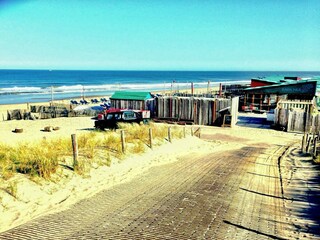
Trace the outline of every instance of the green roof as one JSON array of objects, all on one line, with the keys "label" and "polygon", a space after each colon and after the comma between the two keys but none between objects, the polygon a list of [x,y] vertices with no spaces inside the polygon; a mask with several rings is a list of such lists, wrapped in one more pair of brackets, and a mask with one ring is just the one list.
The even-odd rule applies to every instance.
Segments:
[{"label": "green roof", "polygon": [[138,100],[143,101],[149,99],[153,98],[152,97],[150,93],[151,92],[137,92],[121,91],[117,91],[109,98],[112,100]]}]

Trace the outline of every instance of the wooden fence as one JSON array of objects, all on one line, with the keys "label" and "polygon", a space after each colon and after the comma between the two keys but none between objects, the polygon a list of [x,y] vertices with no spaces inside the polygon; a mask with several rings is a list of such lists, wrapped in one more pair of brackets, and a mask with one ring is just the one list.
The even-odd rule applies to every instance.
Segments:
[{"label": "wooden fence", "polygon": [[[239,100],[238,97],[233,100],[229,99],[211,98],[184,97],[170,96],[166,97],[157,97],[157,117],[161,119],[172,119],[178,121],[190,121],[198,125],[222,125],[223,119],[224,114],[234,114],[234,120],[236,120]],[[233,120],[233,124],[237,123]]]},{"label": "wooden fence", "polygon": [[275,111],[275,126],[288,132],[319,132],[320,128],[319,123],[320,125],[320,116],[318,113],[317,107],[314,100],[312,101],[291,101],[285,100],[287,101],[280,101]]},{"label": "wooden fence", "polygon": [[[77,139],[76,134],[72,134],[71,137],[71,141],[73,157],[73,167],[71,168],[75,169],[79,164],[79,150],[78,143]],[[121,148],[121,152],[125,154],[126,152],[127,147],[126,134],[130,134],[131,133],[125,130],[120,130]],[[191,136],[195,136],[196,137],[201,138],[201,128],[199,127],[198,126],[195,130],[191,125],[191,128],[189,128],[190,134]],[[149,128],[146,138],[148,138],[148,144],[147,144],[149,148],[153,149],[153,139],[152,128]],[[172,131],[172,127],[170,125],[168,128],[168,133],[164,140],[166,140],[170,143],[172,143],[173,137]],[[185,125],[183,128],[183,137],[186,138],[187,136],[187,128]]]}]

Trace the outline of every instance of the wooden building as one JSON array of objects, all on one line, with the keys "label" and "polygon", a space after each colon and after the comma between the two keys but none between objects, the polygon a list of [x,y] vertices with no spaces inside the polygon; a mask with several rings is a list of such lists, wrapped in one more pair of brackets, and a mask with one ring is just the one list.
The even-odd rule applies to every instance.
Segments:
[{"label": "wooden building", "polygon": [[290,132],[314,132],[320,129],[319,121],[320,117],[318,109],[319,109],[319,100],[317,91],[319,78],[302,79],[298,77],[272,77],[270,78],[256,78],[251,80],[251,87],[244,90],[244,95],[243,102],[240,103],[243,110],[264,111],[268,111],[274,108],[274,127],[280,129]]},{"label": "wooden building", "polygon": [[117,91],[110,97],[111,107],[114,108],[125,109],[146,110],[150,110],[151,117],[152,116],[154,116],[155,112],[155,106],[156,106],[154,97],[152,96],[150,92],[145,92],[123,91]]},{"label": "wooden building", "polygon": [[[241,102],[242,110],[269,110],[275,108],[280,99],[291,100],[312,100],[315,95],[316,97],[317,87],[317,80],[294,80],[290,79],[283,82],[271,84],[269,81],[269,85],[260,86],[247,88],[244,91],[244,95],[243,102]],[[258,82],[254,81],[254,86]],[[264,83],[264,81],[261,82]]]},{"label": "wooden building", "polygon": [[268,86],[282,83],[296,81],[303,80],[299,77],[291,76],[269,76],[267,77],[262,77],[252,78],[251,81],[250,85],[251,87],[255,87]]}]

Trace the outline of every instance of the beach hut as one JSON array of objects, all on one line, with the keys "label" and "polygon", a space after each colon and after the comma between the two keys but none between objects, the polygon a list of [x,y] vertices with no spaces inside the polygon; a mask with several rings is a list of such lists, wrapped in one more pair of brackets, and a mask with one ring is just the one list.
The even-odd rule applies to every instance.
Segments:
[{"label": "beach hut", "polygon": [[112,108],[126,109],[141,110],[150,110],[151,117],[152,116],[154,116],[155,110],[155,100],[153,96],[152,96],[150,92],[143,92],[123,91],[117,91],[110,97],[111,105]]}]

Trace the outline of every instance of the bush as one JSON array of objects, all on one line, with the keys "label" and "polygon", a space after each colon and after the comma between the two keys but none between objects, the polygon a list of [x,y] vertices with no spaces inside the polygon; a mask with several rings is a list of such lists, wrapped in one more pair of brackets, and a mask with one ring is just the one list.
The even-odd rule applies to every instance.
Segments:
[{"label": "bush", "polygon": [[[35,144],[21,144],[15,147],[0,144],[0,176],[4,179],[9,179],[16,172],[30,175],[32,177],[39,177],[49,179],[57,170],[61,161],[65,162],[65,159],[71,158],[72,154],[72,146],[70,137],[65,139],[43,140]],[[79,163],[76,167],[75,171],[80,174],[87,172],[92,162],[105,165],[110,166],[112,161],[112,156],[121,160],[125,156],[122,152],[120,132],[110,131],[106,132],[94,132],[79,135],[77,139],[79,154]],[[161,124],[155,124],[151,122],[147,125],[129,124],[119,123],[119,128],[125,130],[125,139],[127,144],[126,153],[141,153],[145,151],[146,147],[149,143],[149,128],[152,128],[154,140],[163,140],[168,137],[168,126]],[[183,129],[173,125],[172,130],[172,138],[183,138]]]},{"label": "bush", "polygon": [[32,146],[24,145],[20,145],[17,147],[12,149],[11,154],[11,159],[15,166],[16,171],[21,173],[33,175],[38,175],[46,179],[50,178],[51,174],[56,172],[58,165],[58,158],[59,160],[58,154],[59,152],[55,150],[52,146],[48,147],[47,143],[41,142],[42,143]]},{"label": "bush", "polygon": [[0,175],[2,178],[7,180],[8,179],[13,176],[13,174],[15,171],[15,166],[11,160],[10,151],[11,153],[11,148],[7,146],[3,145],[0,145]]}]

